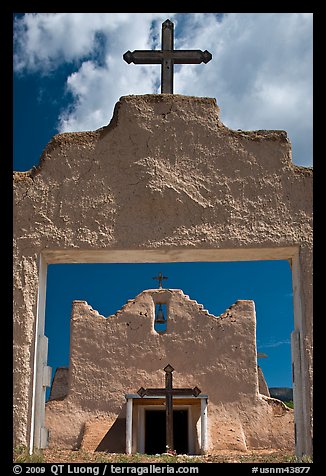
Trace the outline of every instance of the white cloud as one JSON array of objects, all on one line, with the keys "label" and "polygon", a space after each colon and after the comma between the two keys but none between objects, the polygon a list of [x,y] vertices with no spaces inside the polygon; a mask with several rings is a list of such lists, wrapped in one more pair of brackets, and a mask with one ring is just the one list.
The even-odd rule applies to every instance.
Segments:
[{"label": "white cloud", "polygon": [[15,20],[14,31],[14,42],[15,46],[14,65],[16,71],[36,71],[45,72],[55,68],[62,63],[80,60],[94,53],[97,46],[96,33],[102,32],[108,40],[108,47],[115,56],[118,48],[129,40],[134,49],[145,45],[149,47],[148,41],[150,34],[149,29],[151,21],[162,17],[162,14],[156,13],[143,14],[111,13],[31,13]]},{"label": "white cloud", "polygon": [[17,72],[26,69],[33,71],[46,71],[56,68],[59,64],[81,58],[90,53],[95,43],[95,32],[101,18],[96,14],[92,16],[92,22],[88,22],[83,14],[71,14],[70,16],[64,13],[59,13],[55,14],[51,13],[33,14],[27,14],[15,22],[15,33],[14,37],[16,50],[14,57],[14,65]]},{"label": "white cloud", "polygon": [[232,13],[225,16],[221,22],[212,16],[208,23],[206,17],[198,18],[203,24],[202,28],[196,28],[197,35],[191,39],[193,43],[203,45],[213,53],[213,60],[204,67],[184,66],[176,76],[176,83],[180,83],[183,94],[195,94],[216,97],[221,110],[222,121],[230,128],[247,130],[260,129],[282,129],[286,130],[293,145],[293,160],[298,164],[312,165],[312,14],[291,13],[271,14]]},{"label": "white cloud", "polygon": [[278,347],[282,345],[291,345],[291,343],[289,339],[287,339],[285,340],[277,341],[264,344],[259,345],[259,348],[273,348]]},{"label": "white cloud", "polygon": [[[293,162],[303,165],[312,165],[312,14],[294,13],[230,13],[221,17],[211,13],[172,14],[168,13],[124,13],[118,14],[76,13],[42,14],[27,14],[16,23],[16,44],[15,67],[18,72],[37,71],[44,73],[66,62],[75,62],[75,70],[67,79],[67,88],[73,96],[73,102],[60,118],[60,131],[95,129],[109,123],[115,104],[121,95],[152,93],[160,92],[156,89],[160,75],[160,66],[127,65],[121,57],[126,50],[159,48],[162,22],[169,17],[175,24],[175,47],[179,49],[208,49],[213,55],[212,61],[205,65],[184,65],[175,67],[175,92],[180,94],[215,97],[221,109],[221,118],[225,125],[234,129],[283,129],[287,131],[293,146]],[[100,45],[99,32],[105,40]]]}]

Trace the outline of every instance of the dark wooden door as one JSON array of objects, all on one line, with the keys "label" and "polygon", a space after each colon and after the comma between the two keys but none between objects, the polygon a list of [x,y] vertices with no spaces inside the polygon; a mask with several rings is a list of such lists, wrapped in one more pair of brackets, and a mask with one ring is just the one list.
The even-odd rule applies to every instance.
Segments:
[{"label": "dark wooden door", "polygon": [[[166,452],[166,415],[164,410],[145,410],[145,454],[160,454]],[[173,424],[174,448],[178,454],[187,454],[189,450],[188,447],[188,410],[177,410],[173,409]]]}]

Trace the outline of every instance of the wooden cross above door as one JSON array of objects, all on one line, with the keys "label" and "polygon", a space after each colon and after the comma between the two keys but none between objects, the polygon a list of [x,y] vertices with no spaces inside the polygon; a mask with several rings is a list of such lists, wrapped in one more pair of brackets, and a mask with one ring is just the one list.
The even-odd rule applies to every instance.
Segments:
[{"label": "wooden cross above door", "polygon": [[173,451],[174,447],[173,438],[173,396],[179,395],[188,396],[193,396],[197,397],[202,391],[196,386],[193,388],[173,388],[173,377],[172,373],[175,369],[169,364],[163,369],[165,372],[165,388],[151,388],[145,389],[142,387],[138,390],[138,394],[142,398],[145,396],[165,396],[166,402],[166,445],[167,451]]}]

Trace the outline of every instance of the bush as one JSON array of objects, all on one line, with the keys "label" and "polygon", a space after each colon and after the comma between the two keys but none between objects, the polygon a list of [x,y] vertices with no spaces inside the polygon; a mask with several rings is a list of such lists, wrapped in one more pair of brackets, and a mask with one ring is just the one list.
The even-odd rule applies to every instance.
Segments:
[{"label": "bush", "polygon": [[294,404],[292,399],[291,401],[284,401],[284,404],[288,407],[292,409],[294,408]]},{"label": "bush", "polygon": [[43,454],[41,450],[38,450],[30,454],[26,446],[22,445],[20,445],[13,449],[13,459],[14,463],[42,463],[44,462],[44,458]]}]

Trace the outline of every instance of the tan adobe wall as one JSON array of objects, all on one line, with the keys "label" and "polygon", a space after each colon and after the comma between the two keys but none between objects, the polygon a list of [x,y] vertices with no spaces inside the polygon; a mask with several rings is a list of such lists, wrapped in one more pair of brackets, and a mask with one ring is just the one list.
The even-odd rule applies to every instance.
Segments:
[{"label": "tan adobe wall", "polygon": [[[77,402],[86,409],[99,409],[117,411],[122,407],[125,393],[134,393],[142,386],[162,386],[162,370],[169,362],[176,370],[174,380],[175,386],[184,387],[197,385],[204,393],[209,393],[211,401],[236,401],[242,393],[254,399],[258,392],[258,379],[256,363],[255,324],[254,302],[250,301],[239,301],[218,318],[203,311],[196,302],[185,297],[182,291],[149,290],[143,292],[115,315],[104,318],[84,302],[74,301],[71,322],[71,345],[69,396],[70,400]],[[160,335],[154,329],[154,306],[155,298],[167,302],[169,316],[166,333]]]},{"label": "tan adobe wall", "polygon": [[258,375],[259,393],[261,394],[269,397],[270,395],[269,389],[266,382],[263,372],[260,366],[257,367],[258,371]]}]

